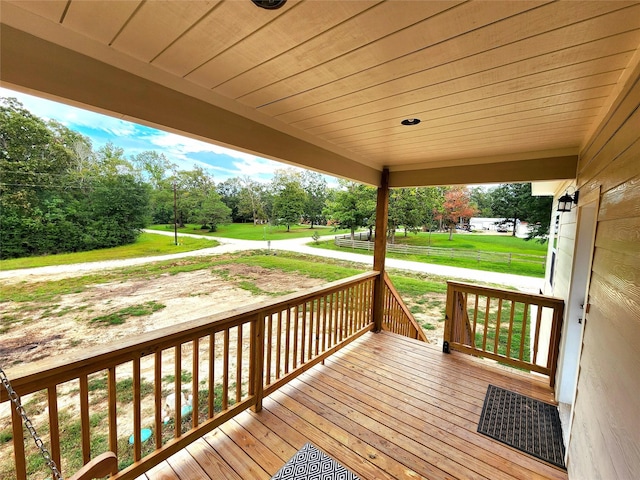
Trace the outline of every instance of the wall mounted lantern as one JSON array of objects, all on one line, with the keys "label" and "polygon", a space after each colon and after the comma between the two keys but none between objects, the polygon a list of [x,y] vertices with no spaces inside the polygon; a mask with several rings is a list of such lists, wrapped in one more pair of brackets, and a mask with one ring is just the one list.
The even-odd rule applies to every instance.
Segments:
[{"label": "wall mounted lantern", "polygon": [[557,212],[570,212],[573,204],[577,205],[579,197],[579,191],[576,190],[572,196],[566,191],[564,195],[559,198]]}]

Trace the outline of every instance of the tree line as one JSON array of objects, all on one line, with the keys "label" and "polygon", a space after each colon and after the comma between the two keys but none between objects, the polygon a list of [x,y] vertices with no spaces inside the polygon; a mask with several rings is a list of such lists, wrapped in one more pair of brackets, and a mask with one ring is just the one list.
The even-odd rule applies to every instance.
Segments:
[{"label": "tree line", "polygon": [[[94,151],[90,139],[54,121],[45,121],[30,113],[17,100],[8,98],[0,101],[0,258],[89,250],[126,244],[134,241],[142,228],[150,224],[197,224],[214,232],[221,224],[240,222],[291,226],[305,221],[312,229],[315,225],[335,225],[352,231],[366,226],[373,235],[376,210],[376,192],[374,188],[346,180],[338,180],[338,187],[329,187],[325,177],[319,173],[288,168],[277,170],[270,182],[261,182],[248,176],[237,177],[216,183],[211,172],[197,166],[190,170],[180,170],[161,152],[147,151],[125,159],[124,149],[110,143]],[[401,227],[405,233],[441,229],[453,233],[456,224],[472,216],[516,218],[538,224],[539,228],[534,234],[543,236],[549,225],[550,198],[531,197],[531,184],[505,184],[493,189],[457,187],[430,187],[393,189],[390,194],[388,239],[393,242],[397,230]]]}]

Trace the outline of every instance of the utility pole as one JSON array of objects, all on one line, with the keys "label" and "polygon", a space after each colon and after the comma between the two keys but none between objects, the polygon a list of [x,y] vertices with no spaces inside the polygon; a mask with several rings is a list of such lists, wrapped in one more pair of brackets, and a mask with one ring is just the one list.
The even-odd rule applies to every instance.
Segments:
[{"label": "utility pole", "polygon": [[178,245],[177,222],[177,198],[176,183],[174,180],[173,185],[174,207],[174,233],[175,243],[176,247]]}]

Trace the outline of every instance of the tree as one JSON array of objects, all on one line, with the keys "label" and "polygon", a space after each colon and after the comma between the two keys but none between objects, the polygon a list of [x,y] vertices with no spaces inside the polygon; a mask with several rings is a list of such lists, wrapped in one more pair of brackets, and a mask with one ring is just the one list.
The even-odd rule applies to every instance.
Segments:
[{"label": "tree", "polygon": [[43,254],[79,251],[119,245],[134,241],[147,219],[148,187],[143,184],[132,165],[123,158],[121,149],[110,144],[93,153],[90,141],[85,137],[56,122],[46,122],[30,113],[16,99],[0,99],[0,230],[2,234],[1,259]]},{"label": "tree", "polygon": [[325,213],[328,217],[336,222],[343,228],[349,228],[351,231],[351,238],[354,239],[356,229],[365,226],[373,225],[376,209],[376,189],[354,182],[343,180],[339,180],[340,189],[334,191],[331,199],[327,203]]},{"label": "tree", "polygon": [[306,198],[304,210],[304,216],[306,220],[310,222],[310,228],[314,229],[314,225],[322,223],[324,219],[323,211],[327,200],[327,183],[324,177],[317,172],[305,171],[302,175],[302,186],[306,193]]},{"label": "tree", "polygon": [[394,244],[396,228],[403,225],[405,237],[411,231],[416,232],[421,223],[420,212],[418,201],[417,188],[401,188],[390,191],[388,225],[388,241]]},{"label": "tree", "polygon": [[222,201],[219,194],[212,188],[207,194],[202,203],[197,217],[199,222],[203,225],[208,225],[210,232],[215,232],[219,224],[229,223],[231,220],[231,209],[226,206]]},{"label": "tree", "polygon": [[528,222],[532,227],[528,235],[527,239],[535,238],[544,239],[548,233],[550,222],[552,206],[552,197],[536,197],[532,196],[531,187],[531,183],[513,183],[511,184],[502,184],[497,187],[491,192],[492,198],[492,208],[495,215],[511,219],[513,219],[513,230],[512,235],[515,237],[518,220]]},{"label": "tree", "polygon": [[452,240],[456,224],[463,219],[467,219],[471,217],[475,214],[476,210],[470,203],[469,193],[465,187],[458,186],[452,188],[445,192],[443,205],[440,214],[444,224],[449,228],[449,240]]},{"label": "tree", "polygon": [[306,199],[306,194],[299,183],[293,180],[289,180],[284,182],[277,194],[274,197],[273,210],[273,214],[278,224],[285,224],[287,228],[289,232],[291,224],[297,224],[303,216]]},{"label": "tree", "polygon": [[492,195],[490,189],[489,191],[483,187],[474,187],[470,189],[470,197],[471,203],[476,209],[478,213],[476,214],[482,217],[488,218],[494,216],[492,208],[492,204],[493,200]]},{"label": "tree", "polygon": [[251,218],[255,226],[258,222],[258,220],[266,220],[264,204],[264,185],[252,179],[246,175],[239,179],[241,186],[241,188],[238,195],[239,199],[237,206],[238,215]]}]

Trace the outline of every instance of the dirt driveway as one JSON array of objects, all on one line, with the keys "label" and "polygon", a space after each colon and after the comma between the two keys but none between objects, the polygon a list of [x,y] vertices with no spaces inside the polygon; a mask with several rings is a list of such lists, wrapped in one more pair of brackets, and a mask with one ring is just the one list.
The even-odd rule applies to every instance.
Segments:
[{"label": "dirt driveway", "polygon": [[[323,284],[322,280],[260,267],[240,264],[230,264],[222,267],[175,274],[163,274],[158,277],[97,284],[86,288],[83,292],[63,295],[52,303],[26,302],[0,302],[0,316],[11,321],[4,329],[0,346],[0,364],[9,367],[46,358],[61,352],[67,354],[134,335],[269,299],[276,295],[293,292]],[[111,324],[97,319],[143,305],[151,305],[155,311],[146,315],[125,315],[123,324]],[[38,281],[61,279],[60,275],[32,278]]]}]

